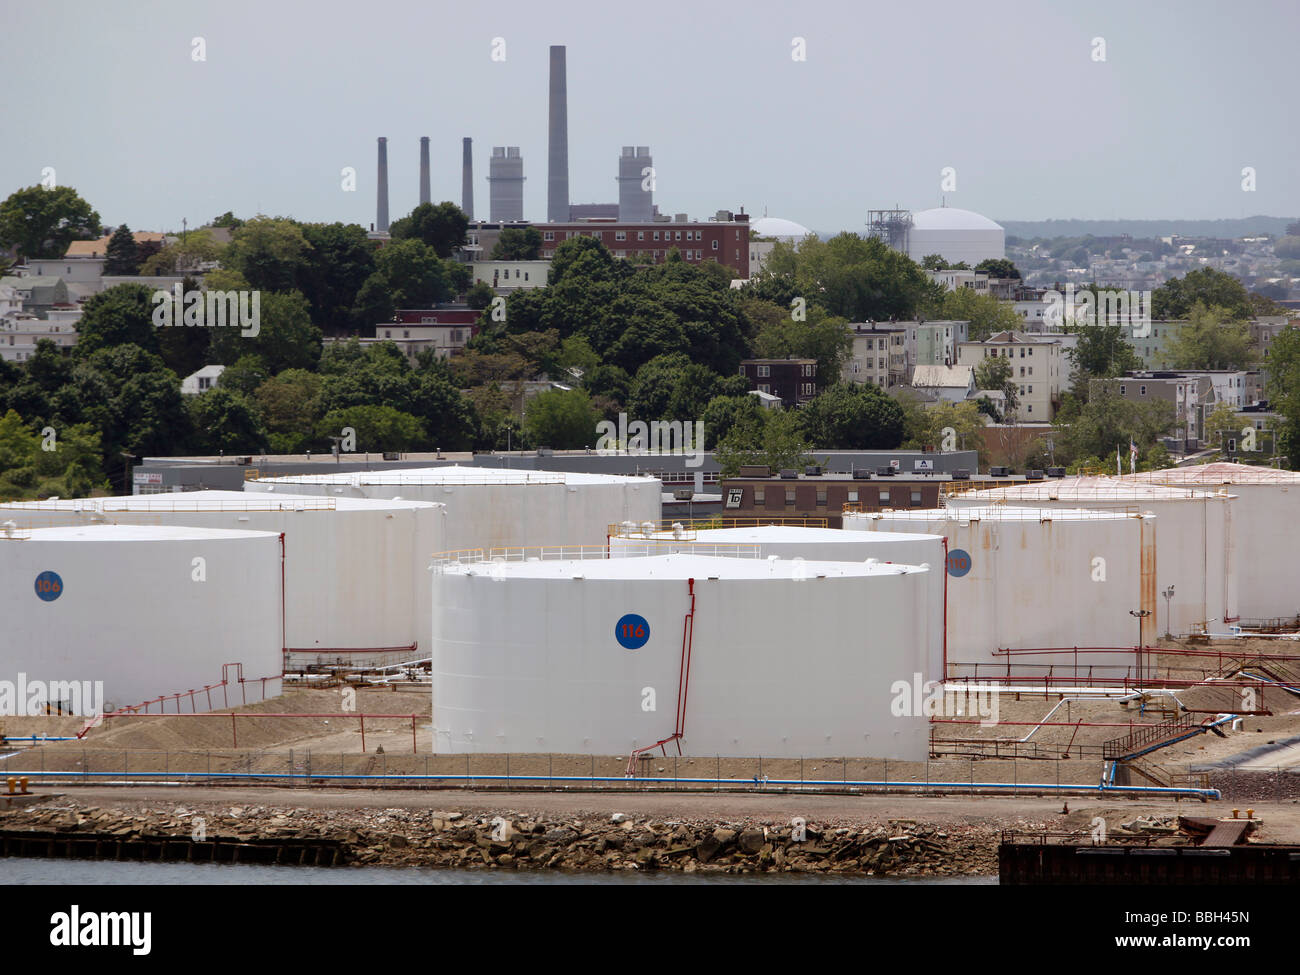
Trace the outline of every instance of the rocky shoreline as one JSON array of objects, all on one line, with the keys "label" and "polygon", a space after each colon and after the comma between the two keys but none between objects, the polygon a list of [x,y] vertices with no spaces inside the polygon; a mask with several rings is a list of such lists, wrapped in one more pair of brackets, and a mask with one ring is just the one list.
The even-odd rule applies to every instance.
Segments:
[{"label": "rocky shoreline", "polygon": [[[891,819],[871,823],[719,821],[680,818],[664,821],[618,814],[560,819],[504,810],[498,815],[402,809],[313,810],[271,805],[223,806],[190,803],[167,808],[105,809],[59,797],[34,807],[13,810],[0,817],[0,831],[10,835],[25,831],[125,840],[152,837],[250,843],[318,841],[340,844],[349,865],[518,870],[546,869],[572,871],[652,870],[730,874],[780,872],[911,877],[996,875],[1000,824],[944,826],[922,821]],[[1018,829],[1041,829],[1046,824],[1016,823]]]}]

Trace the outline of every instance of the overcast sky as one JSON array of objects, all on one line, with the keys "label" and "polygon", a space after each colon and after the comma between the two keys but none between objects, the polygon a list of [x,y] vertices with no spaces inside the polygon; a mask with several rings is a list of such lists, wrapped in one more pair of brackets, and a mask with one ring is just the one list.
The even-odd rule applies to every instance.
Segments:
[{"label": "overcast sky", "polygon": [[[956,169],[956,187],[946,202],[1001,220],[1300,216],[1300,126],[1294,79],[1300,8],[1296,0],[1022,3],[712,0],[632,2],[369,0],[365,2],[0,0],[8,96],[0,102],[0,197],[39,182],[45,166],[87,198],[107,222],[163,231],[198,225],[227,210],[370,225],[375,213],[375,138],[389,138],[390,214],[395,219],[416,205],[419,137],[431,136],[433,198],[460,201],[460,138],[474,138],[477,216],[487,217],[487,165],[492,145],[519,145],[525,162],[525,217],[545,218],[548,45],[567,44],[571,202],[614,202],[620,145],[649,145],[655,159],[659,209],[702,217],[724,208],[791,218],[819,231],[862,230],[867,209],[898,205],[917,210],[940,204],[943,167]],[[355,193],[340,189],[345,165],[359,173]],[[1241,171],[1256,170],[1257,190],[1243,192]],[[493,38],[505,39],[505,61],[492,60]],[[204,38],[206,61],[192,59],[194,37]],[[806,41],[806,61],[791,58],[796,37]],[[1094,61],[1094,38],[1105,39],[1105,62]]]}]

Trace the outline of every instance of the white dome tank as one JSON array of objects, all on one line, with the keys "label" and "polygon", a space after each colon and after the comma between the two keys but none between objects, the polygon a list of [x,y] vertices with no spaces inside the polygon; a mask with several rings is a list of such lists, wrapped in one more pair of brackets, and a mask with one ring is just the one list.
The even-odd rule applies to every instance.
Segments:
[{"label": "white dome tank", "polygon": [[568,472],[545,472],[473,467],[447,466],[430,468],[315,475],[298,475],[245,482],[246,492],[283,492],[338,497],[393,498],[439,502],[448,506],[444,544],[449,550],[546,545],[605,545],[608,525],[628,520],[660,520],[662,504],[662,484],[658,479]]},{"label": "white dome tank", "polygon": [[[679,555],[642,558],[442,564],[434,570],[433,709],[436,752],[622,754],[660,741],[674,734],[685,633],[691,637],[682,753],[695,756],[869,756],[923,760],[929,750],[927,717],[897,717],[891,707],[895,681],[911,685],[924,672],[930,589],[927,570],[911,566]],[[693,629],[686,625],[694,594]]]},{"label": "white dome tank", "polygon": [[1150,511],[1159,518],[1156,586],[1162,593],[1172,585],[1175,591],[1167,614],[1164,598],[1159,601],[1157,634],[1183,635],[1198,632],[1227,632],[1228,625],[1238,620],[1238,559],[1235,540],[1233,495],[1136,482],[1108,476],[1079,476],[998,488],[974,490],[947,497],[946,505],[956,508],[1002,503],[1020,507],[1055,508],[1081,508],[1133,513]]},{"label": "white dome tank", "polygon": [[[22,674],[30,681],[102,682],[105,711],[219,683],[224,663],[241,663],[246,681],[267,677],[266,697],[278,694],[281,669],[281,552],[279,535],[261,532],[146,526],[101,525],[0,531],[0,672],[10,681]],[[206,696],[195,697],[198,710],[206,709]]]},{"label": "white dome tank", "polygon": [[1300,588],[1293,565],[1294,537],[1286,528],[1300,523],[1300,472],[1223,462],[1126,475],[1121,479],[1209,492],[1226,491],[1241,499],[1230,506],[1236,547],[1238,610],[1243,622],[1295,617],[1300,611]]},{"label": "white dome tank", "polygon": [[925,674],[927,680],[943,680],[943,636],[944,574],[938,569],[945,564],[945,538],[938,534],[877,533],[847,532],[841,529],[783,525],[761,525],[712,529],[694,529],[684,526],[647,531],[638,527],[619,526],[610,539],[610,556],[614,558],[670,554],[680,552],[726,556],[729,548],[752,549],[759,557],[800,558],[812,560],[858,562],[873,559],[879,562],[931,566],[936,570],[930,573],[930,603],[934,616],[930,623],[930,647]]},{"label": "white dome tank", "polygon": [[[286,631],[288,648],[316,651],[402,647],[417,643],[426,650],[431,609],[427,569],[431,553],[448,548],[443,539],[445,506],[426,502],[216,491],[0,504],[0,523],[11,521],[24,528],[56,524],[141,524],[263,531],[285,534]],[[403,655],[355,655],[332,653],[320,660],[345,659],[380,664]]]},{"label": "white dome tank", "polygon": [[959,208],[940,207],[914,213],[909,237],[908,254],[917,263],[930,254],[940,254],[950,263],[966,263],[972,269],[985,259],[1005,259],[1005,231],[999,224],[977,213]]},{"label": "white dome tank", "polygon": [[[995,656],[995,649],[1085,648],[1133,648],[1139,639],[1140,622],[1129,610],[1155,612],[1154,563],[1157,519],[1114,512],[1024,508],[1000,506],[844,514],[844,529],[853,532],[933,532],[948,539],[947,656],[949,676],[995,676],[999,667],[1006,673],[1007,655]],[[1073,673],[1076,659],[1070,654],[1011,654],[1011,674]],[[1089,667],[1128,668],[1135,662],[1130,652],[1079,654],[1076,664],[1084,675]],[[1142,632],[1144,645],[1152,642],[1156,631],[1151,616]]]}]

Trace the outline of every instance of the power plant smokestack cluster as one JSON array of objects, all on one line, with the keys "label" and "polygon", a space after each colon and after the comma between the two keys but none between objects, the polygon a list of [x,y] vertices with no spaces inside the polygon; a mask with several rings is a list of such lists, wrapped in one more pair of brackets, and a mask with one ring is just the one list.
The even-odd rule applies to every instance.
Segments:
[{"label": "power plant smokestack cluster", "polygon": [[650,222],[653,218],[653,190],[654,182],[653,161],[647,146],[624,146],[619,161],[619,171],[617,179],[619,189],[618,218],[624,222]]},{"label": "power plant smokestack cluster", "polygon": [[490,213],[489,219],[493,222],[523,221],[523,161],[518,147],[493,147],[490,160],[488,181],[490,185],[489,207]]},{"label": "power plant smokestack cluster", "polygon": [[550,48],[549,105],[548,191],[547,222],[567,222],[569,218],[569,202],[566,57],[566,47],[557,45]]},{"label": "power plant smokestack cluster", "polygon": [[[549,48],[549,106],[548,127],[547,222],[560,223],[574,219],[570,204],[568,152],[566,46],[554,45]],[[623,146],[619,160],[617,218],[625,222],[650,222],[655,219],[653,159],[647,146]],[[523,160],[518,146],[495,146],[489,161],[489,220],[493,222],[519,222],[525,220],[523,200]],[[378,138],[377,200],[375,229],[381,233],[390,231],[388,187],[387,137]],[[475,219],[474,204],[472,138],[462,138],[462,173],[461,208],[471,220]],[[419,204],[432,203],[431,184],[430,137],[420,137]],[[614,215],[614,204],[585,204],[577,209],[584,214]]]}]

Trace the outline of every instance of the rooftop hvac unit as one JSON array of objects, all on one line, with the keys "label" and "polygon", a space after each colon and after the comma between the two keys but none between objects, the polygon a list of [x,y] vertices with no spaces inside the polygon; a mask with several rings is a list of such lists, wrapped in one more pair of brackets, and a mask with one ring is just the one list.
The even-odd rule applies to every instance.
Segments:
[{"label": "rooftop hvac unit", "polygon": [[951,476],[953,480],[970,480],[971,473],[969,469],[955,469]]},{"label": "rooftop hvac unit", "polygon": [[793,469],[783,469],[780,473],[780,479],[798,479],[798,472]]},{"label": "rooftop hvac unit", "polygon": [[384,452],[382,456],[384,461],[395,461],[400,460],[400,454],[392,452]]},{"label": "rooftop hvac unit", "polygon": [[890,477],[894,475],[894,468],[887,466],[877,468],[876,472],[878,477]]},{"label": "rooftop hvac unit", "polygon": [[538,447],[536,453],[538,457],[548,457],[553,456],[554,452],[552,448],[546,447]]},{"label": "rooftop hvac unit", "polygon": [[866,480],[871,479],[871,474],[870,470],[864,469],[859,469],[855,468],[852,472],[852,478],[855,480]]},{"label": "rooftop hvac unit", "polygon": [[805,467],[804,472],[806,476],[822,476],[822,466],[812,465]]},{"label": "rooftop hvac unit", "polygon": [[675,489],[673,493],[674,499],[680,501],[688,501],[692,499],[693,495],[693,489],[689,488],[684,489]]},{"label": "rooftop hvac unit", "polygon": [[1006,477],[1010,475],[1010,470],[1008,467],[1000,466],[994,466],[989,468],[989,476],[994,477]]},{"label": "rooftop hvac unit", "polygon": [[236,464],[246,466],[251,464],[252,460],[251,456],[240,456],[235,459]]},{"label": "rooftop hvac unit", "polygon": [[1046,476],[1050,478],[1064,478],[1066,474],[1066,471],[1064,467],[1050,467],[1046,469]]},{"label": "rooftop hvac unit", "polygon": [[754,465],[752,466],[740,466],[739,471],[739,477],[755,477],[766,478],[771,476],[770,467],[761,465]]},{"label": "rooftop hvac unit", "polygon": [[1034,469],[1026,471],[1025,479],[1028,481],[1040,481],[1044,479],[1044,472],[1041,470]]}]

